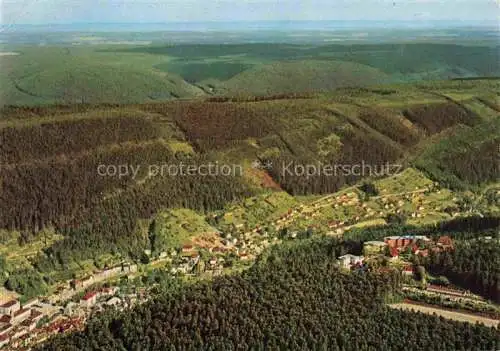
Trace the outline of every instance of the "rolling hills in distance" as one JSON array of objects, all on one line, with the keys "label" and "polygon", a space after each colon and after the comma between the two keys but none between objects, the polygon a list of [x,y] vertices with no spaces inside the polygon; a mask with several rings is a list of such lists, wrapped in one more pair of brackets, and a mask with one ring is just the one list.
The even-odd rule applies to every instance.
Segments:
[{"label": "rolling hills in distance", "polygon": [[82,103],[134,103],[224,95],[239,96],[328,91],[340,87],[354,87],[393,83],[408,83],[420,81],[470,77],[492,77],[500,75],[498,63],[498,47],[488,42],[463,45],[449,44],[444,41],[425,43],[373,43],[344,45],[334,44],[323,45],[251,43],[237,44],[121,45],[84,45],[62,46],[3,45],[3,51],[13,55],[0,55],[0,103],[6,105],[28,105]]}]

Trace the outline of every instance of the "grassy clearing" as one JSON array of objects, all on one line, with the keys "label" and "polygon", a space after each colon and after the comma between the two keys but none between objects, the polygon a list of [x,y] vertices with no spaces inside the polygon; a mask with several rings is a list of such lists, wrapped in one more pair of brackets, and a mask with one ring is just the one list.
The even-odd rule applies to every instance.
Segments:
[{"label": "grassy clearing", "polygon": [[30,258],[32,258],[44,249],[49,247],[54,243],[63,239],[62,235],[56,233],[52,230],[45,230],[37,235],[35,238],[31,238],[26,242],[23,243],[20,232],[12,232],[2,231],[1,235],[2,237],[2,242],[0,246],[0,256],[3,256],[6,260],[8,264],[18,268],[30,266]]},{"label": "grassy clearing", "polygon": [[192,238],[199,236],[205,233],[210,233],[217,232],[217,230],[206,222],[205,217],[192,210],[186,209],[174,209],[159,213],[155,218],[154,232],[156,235],[157,246],[155,251],[166,250],[173,248],[177,248],[185,244],[189,243]]},{"label": "grassy clearing", "polygon": [[170,149],[175,153],[181,152],[187,154],[193,154],[194,152],[193,146],[186,142],[184,142],[172,140],[167,143]]},{"label": "grassy clearing", "polygon": [[434,183],[421,172],[413,168],[408,168],[404,170],[404,171],[397,175],[383,179],[378,180],[374,182],[380,195],[396,194],[408,191],[422,189]]},{"label": "grassy clearing", "polygon": [[298,204],[298,201],[293,197],[285,192],[276,191],[263,194],[247,199],[240,203],[229,206],[225,209],[223,213],[219,214],[221,216],[217,226],[224,230],[225,229],[234,228],[241,229],[245,228],[250,229],[261,223],[270,221],[275,219],[290,209]]}]

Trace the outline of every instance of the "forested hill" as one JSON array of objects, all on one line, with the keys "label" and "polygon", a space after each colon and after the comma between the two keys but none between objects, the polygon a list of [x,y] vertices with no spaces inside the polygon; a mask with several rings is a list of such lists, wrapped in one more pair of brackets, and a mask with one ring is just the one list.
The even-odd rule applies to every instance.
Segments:
[{"label": "forested hill", "polygon": [[[132,105],[72,105],[37,107],[4,107],[0,113],[0,229],[21,232],[23,242],[30,242],[48,228],[65,236],[30,260],[35,269],[46,276],[57,270],[65,280],[71,277],[70,267],[82,260],[113,252],[136,260],[148,246],[147,223],[163,208],[187,208],[206,213],[261,192],[265,181],[294,195],[304,195],[332,193],[360,181],[363,176],[339,174],[335,176],[283,176],[286,164],[367,164],[379,167],[387,163],[416,166],[447,188],[471,189],[490,184],[499,178],[496,164],[500,108],[496,102],[499,80],[428,82],[424,85],[401,85],[364,89],[343,89],[329,94],[299,95],[295,94],[235,99],[224,98]],[[210,162],[241,166],[245,168],[241,176],[148,177],[148,165],[191,163],[197,165]],[[134,176],[129,168],[123,176],[102,176],[96,171],[99,165],[125,165],[140,167]],[[276,166],[266,171],[256,172],[250,168],[255,161],[270,162]]]},{"label": "forested hill", "polygon": [[53,340],[39,350],[237,350],[262,349],[312,350],[495,350],[500,342],[500,330],[479,325],[446,320],[441,317],[390,309],[384,304],[385,298],[399,286],[400,272],[378,272],[341,273],[336,265],[335,258],[347,252],[355,252],[360,247],[353,243],[343,243],[331,238],[314,238],[295,244],[276,247],[264,256],[250,269],[241,275],[221,277],[210,283],[198,283],[180,290],[170,288],[156,300],[124,313],[110,312],[93,320],[84,331]]}]

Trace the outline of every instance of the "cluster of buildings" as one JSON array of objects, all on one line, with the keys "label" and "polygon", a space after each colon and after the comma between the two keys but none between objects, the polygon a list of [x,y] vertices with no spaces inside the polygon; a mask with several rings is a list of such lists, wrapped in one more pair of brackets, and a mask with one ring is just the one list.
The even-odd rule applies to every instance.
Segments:
[{"label": "cluster of buildings", "polygon": [[113,267],[104,269],[104,270],[95,272],[92,274],[82,278],[67,281],[65,285],[59,286],[55,294],[52,294],[48,299],[50,303],[55,304],[68,300],[80,292],[85,290],[98,283],[103,282],[112,278],[136,273],[139,267],[135,264],[126,263]]},{"label": "cluster of buildings", "polygon": [[[384,238],[384,241],[366,241],[363,245],[363,256],[348,254],[338,257],[338,263],[343,268],[349,269],[362,268],[368,257],[379,256],[389,257],[390,260],[396,260],[404,264],[404,260],[400,260],[400,255],[409,253],[418,256],[427,257],[430,251],[435,252],[440,252],[453,249],[453,240],[448,236],[441,236],[436,242],[426,236],[418,235],[404,235],[402,236],[389,236]],[[410,264],[403,265],[402,274],[407,275],[413,274],[413,266]]]},{"label": "cluster of buildings", "polygon": [[439,252],[453,249],[453,240],[448,236],[441,236],[436,242],[426,236],[418,235],[404,235],[402,236],[389,236],[384,238],[384,241],[369,241],[365,242],[363,247],[365,255],[384,254],[394,259],[399,258],[400,254],[410,252],[415,255],[426,257],[428,256],[430,251],[435,252]]},{"label": "cluster of buildings", "polygon": [[109,268],[108,268],[94,274],[81,279],[75,279],[70,282],[70,287],[74,289],[85,289],[98,282],[105,280],[124,274],[137,273],[137,264],[124,264]]},{"label": "cluster of buildings", "polygon": [[19,300],[10,300],[0,305],[0,348],[19,339],[21,339],[32,332],[36,327],[38,323],[44,316],[44,314],[38,305],[38,299],[34,299],[21,304]]},{"label": "cluster of buildings", "polygon": [[[13,299],[0,304],[0,348],[6,347],[20,349],[28,349],[56,334],[81,328],[90,314],[97,310],[102,310],[111,306],[132,306],[139,300],[137,293],[118,297],[119,287],[109,287],[89,291],[77,302],[68,302],[65,307],[62,303],[62,297],[70,298],[94,284],[107,278],[111,278],[124,272],[132,273],[137,270],[137,265],[126,265],[105,270],[84,279],[71,281],[68,287],[47,298],[30,300],[23,304],[19,300]],[[68,292],[67,297],[63,292]]]},{"label": "cluster of buildings", "polygon": [[[175,260],[170,270],[171,274],[192,274],[196,272],[201,273],[208,273],[214,275],[221,275],[223,271],[227,255],[230,254],[242,261],[248,261],[255,257],[255,253],[259,248],[252,243],[248,244],[243,240],[231,239],[225,239],[221,240],[222,246],[218,245],[213,247],[195,247],[192,245],[184,245],[180,250],[179,258]],[[202,260],[199,249],[206,249],[208,257]]]}]

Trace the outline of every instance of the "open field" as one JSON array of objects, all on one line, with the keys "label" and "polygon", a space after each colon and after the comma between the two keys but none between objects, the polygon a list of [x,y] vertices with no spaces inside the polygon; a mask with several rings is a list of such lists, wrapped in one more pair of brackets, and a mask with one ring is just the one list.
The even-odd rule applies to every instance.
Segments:
[{"label": "open field", "polygon": [[176,249],[183,245],[189,244],[191,239],[197,237],[201,236],[206,233],[216,233],[219,231],[208,224],[203,216],[189,209],[175,209],[163,212],[162,212],[157,215],[154,220],[154,228],[151,229],[155,236],[153,243],[153,252],[156,247],[165,250],[172,249]]},{"label": "open field", "polygon": [[420,312],[428,314],[436,314],[445,318],[461,322],[474,323],[478,322],[485,325],[489,327],[497,327],[500,323],[500,321],[475,315],[456,312],[430,307],[413,304],[402,303],[388,305],[392,308],[410,311]]}]

